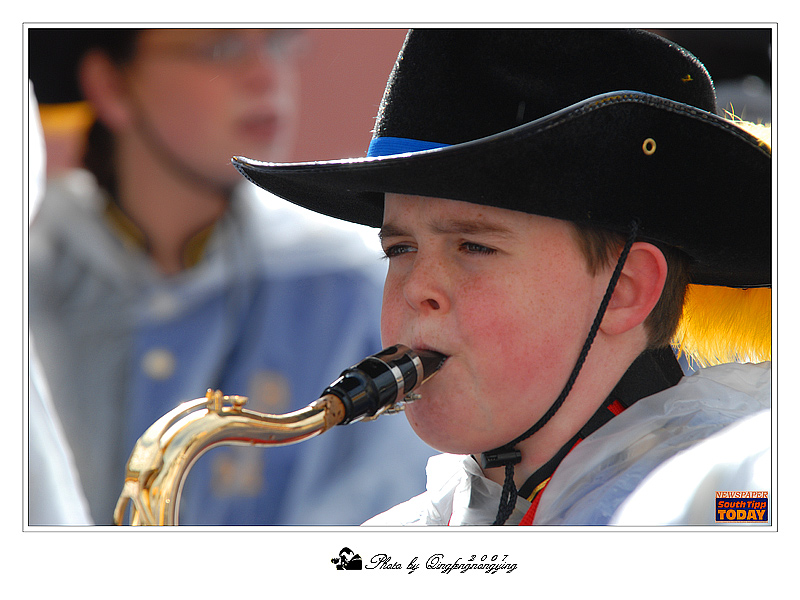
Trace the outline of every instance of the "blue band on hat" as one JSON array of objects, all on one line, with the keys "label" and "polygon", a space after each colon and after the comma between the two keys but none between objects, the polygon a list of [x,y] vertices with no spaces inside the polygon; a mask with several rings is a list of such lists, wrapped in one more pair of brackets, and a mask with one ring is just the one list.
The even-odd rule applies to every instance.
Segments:
[{"label": "blue band on hat", "polygon": [[366,156],[371,157],[385,156],[432,149],[448,146],[450,144],[437,143],[405,138],[391,137],[377,137],[372,139]]}]

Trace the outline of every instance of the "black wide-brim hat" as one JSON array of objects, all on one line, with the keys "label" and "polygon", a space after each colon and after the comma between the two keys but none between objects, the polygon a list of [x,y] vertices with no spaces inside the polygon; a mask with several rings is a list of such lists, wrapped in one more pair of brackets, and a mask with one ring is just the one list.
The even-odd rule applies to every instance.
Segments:
[{"label": "black wide-brim hat", "polygon": [[451,29],[410,31],[393,70],[380,107],[370,151],[367,157],[328,161],[280,164],[235,157],[232,163],[248,180],[280,197],[323,214],[374,227],[381,226],[385,192],[459,200],[599,226],[625,233],[638,218],[640,238],[680,249],[692,259],[692,283],[736,287],[770,286],[771,280],[771,153],[765,144],[717,114],[714,86],[704,66],[685,50],[656,35],[638,30],[582,29]]}]

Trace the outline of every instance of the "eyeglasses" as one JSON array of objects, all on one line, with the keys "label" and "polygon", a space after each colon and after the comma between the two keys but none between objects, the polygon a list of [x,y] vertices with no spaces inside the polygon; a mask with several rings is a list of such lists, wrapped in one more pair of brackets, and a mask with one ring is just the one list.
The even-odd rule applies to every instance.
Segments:
[{"label": "eyeglasses", "polygon": [[157,52],[165,52],[177,57],[199,61],[212,65],[225,66],[232,66],[239,63],[254,52],[259,58],[286,61],[297,57],[304,49],[306,41],[301,29],[271,29],[262,31],[262,35],[256,37],[233,31],[211,40],[202,42],[167,45],[151,48]]}]

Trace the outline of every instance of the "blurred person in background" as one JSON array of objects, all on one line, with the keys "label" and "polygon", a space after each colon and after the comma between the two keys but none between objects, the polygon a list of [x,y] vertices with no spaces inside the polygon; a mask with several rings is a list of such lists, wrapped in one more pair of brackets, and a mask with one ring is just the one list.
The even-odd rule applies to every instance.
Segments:
[{"label": "blurred person in background", "polygon": [[[123,483],[125,464],[137,438],[157,419],[183,401],[201,396],[210,388],[250,397],[249,409],[281,414],[306,406],[346,367],[379,350],[378,316],[385,265],[378,260],[380,252],[363,242],[362,230],[299,209],[246,184],[229,164],[232,155],[251,154],[282,160],[289,155],[298,120],[296,62],[305,36],[298,30],[167,29],[29,29],[30,76],[40,103],[86,102],[95,120],[88,137],[83,167],[48,181],[41,208],[31,227],[29,249],[29,320],[45,374],[95,522],[108,525]],[[228,447],[211,450],[191,469],[182,494],[180,522],[188,525],[355,524],[425,487],[420,468],[432,451],[415,437],[403,418],[383,417],[374,423],[337,429],[299,445],[261,450]],[[402,453],[403,461],[386,470],[385,457]]]}]

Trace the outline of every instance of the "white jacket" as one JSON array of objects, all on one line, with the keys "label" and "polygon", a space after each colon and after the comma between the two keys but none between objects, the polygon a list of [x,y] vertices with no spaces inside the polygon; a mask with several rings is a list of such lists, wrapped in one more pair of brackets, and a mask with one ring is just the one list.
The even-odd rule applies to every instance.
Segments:
[{"label": "white jacket", "polygon": [[[771,364],[757,364],[728,364],[707,368],[682,379],[676,386],[640,400],[581,442],[560,464],[541,497],[534,521],[534,525],[685,525],[714,524],[715,491],[769,491]],[[424,493],[367,521],[364,525],[490,525],[494,520],[502,487],[482,476],[479,465],[469,456],[441,455],[430,458],[427,469],[428,483]],[[520,498],[508,524],[518,524],[530,504]]]}]

